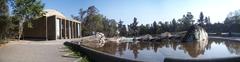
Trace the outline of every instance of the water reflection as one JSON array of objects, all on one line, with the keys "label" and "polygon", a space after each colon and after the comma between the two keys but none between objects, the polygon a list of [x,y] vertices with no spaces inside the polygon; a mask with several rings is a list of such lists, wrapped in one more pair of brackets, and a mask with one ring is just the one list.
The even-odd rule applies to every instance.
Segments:
[{"label": "water reflection", "polygon": [[240,42],[238,42],[232,43],[228,41],[226,42],[225,43],[230,53],[240,55]]},{"label": "water reflection", "polygon": [[[95,49],[112,54],[118,56],[125,57],[129,58],[132,53],[135,59],[141,58],[145,58],[144,55],[150,55],[152,54],[150,53],[155,53],[151,55],[153,56],[156,57],[164,56],[165,58],[164,54],[167,56],[174,57],[178,57],[178,56],[182,58],[190,57],[191,58],[200,58],[201,54],[204,57],[211,56],[212,53],[221,53],[221,51],[229,51],[223,53],[231,53],[227,56],[238,55],[240,55],[240,42],[236,42],[223,40],[214,39],[210,39],[208,42],[202,43],[193,42],[183,43],[175,42],[179,40],[165,40],[158,42],[146,42],[148,41],[142,42],[126,42],[118,44],[117,44],[113,42],[107,42],[103,47],[95,48],[93,49]],[[219,51],[214,51],[214,49],[222,49]],[[213,48],[212,47],[213,45],[218,46]],[[225,49],[221,47],[226,47],[226,49]],[[141,55],[139,57],[139,54],[143,54]],[[152,60],[150,59],[145,59],[148,60]],[[210,52],[205,52],[208,51]],[[166,52],[168,53],[163,53]],[[160,53],[162,54],[157,54]]]}]

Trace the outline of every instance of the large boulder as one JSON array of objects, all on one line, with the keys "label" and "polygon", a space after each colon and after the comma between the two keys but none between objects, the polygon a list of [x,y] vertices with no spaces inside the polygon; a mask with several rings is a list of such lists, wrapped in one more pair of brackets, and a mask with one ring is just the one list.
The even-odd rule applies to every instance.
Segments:
[{"label": "large boulder", "polygon": [[190,27],[183,39],[184,42],[188,42],[195,41],[200,42],[209,40],[208,39],[208,35],[206,31],[201,27],[197,25],[194,25]]},{"label": "large boulder", "polygon": [[161,39],[167,39],[173,36],[172,35],[170,32],[163,32],[165,33],[161,33],[160,36],[157,36]]},{"label": "large boulder", "polygon": [[153,39],[153,37],[149,34],[148,34],[138,37],[138,41],[139,40],[147,41]]},{"label": "large boulder", "polygon": [[107,41],[106,42],[106,38],[103,33],[97,32],[96,34],[89,36],[83,37],[79,40],[82,40],[80,41],[82,45],[83,45],[95,48],[104,46],[104,45]]},{"label": "large boulder", "polygon": [[98,39],[99,45],[103,46],[106,42],[105,40],[106,38],[104,34],[99,32],[98,31],[95,35],[96,38]]}]

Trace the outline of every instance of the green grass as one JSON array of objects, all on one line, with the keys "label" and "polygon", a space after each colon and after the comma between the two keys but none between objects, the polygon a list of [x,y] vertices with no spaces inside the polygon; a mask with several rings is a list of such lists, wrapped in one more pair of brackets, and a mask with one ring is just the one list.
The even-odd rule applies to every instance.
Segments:
[{"label": "green grass", "polygon": [[66,52],[71,53],[71,56],[75,56],[79,58],[81,58],[81,60],[77,62],[90,62],[88,58],[86,56],[82,56],[80,52],[73,51],[71,47],[67,46],[64,47],[67,48],[69,51]]}]

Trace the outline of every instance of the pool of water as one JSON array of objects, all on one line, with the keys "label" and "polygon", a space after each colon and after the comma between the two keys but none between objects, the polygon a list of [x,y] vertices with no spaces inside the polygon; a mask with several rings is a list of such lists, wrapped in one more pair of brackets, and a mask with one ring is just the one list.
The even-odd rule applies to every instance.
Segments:
[{"label": "pool of water", "polygon": [[152,62],[157,62],[162,61],[167,57],[171,58],[190,59],[196,59],[215,58],[221,58],[228,57],[239,56],[240,54],[240,42],[238,41],[234,41],[215,39],[209,39],[207,43],[208,44],[204,44],[193,42],[189,43],[183,43],[177,42],[174,40],[167,40],[156,42],[141,41],[127,42],[122,43],[118,44],[113,42],[107,42],[104,46],[96,48],[92,48],[94,49],[108,53],[116,56],[130,59],[134,59],[143,61]]}]

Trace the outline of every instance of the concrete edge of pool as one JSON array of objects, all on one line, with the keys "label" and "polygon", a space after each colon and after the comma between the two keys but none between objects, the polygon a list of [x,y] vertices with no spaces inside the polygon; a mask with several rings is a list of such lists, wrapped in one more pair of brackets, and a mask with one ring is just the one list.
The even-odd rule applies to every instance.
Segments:
[{"label": "concrete edge of pool", "polygon": [[118,57],[107,53],[95,50],[84,46],[69,42],[64,42],[64,45],[69,46],[71,49],[72,47],[72,50],[79,52],[85,55],[86,57],[87,55],[87,58],[94,62],[144,62],[142,61],[136,60],[124,58]]},{"label": "concrete edge of pool", "polygon": [[218,58],[211,58],[207,59],[209,58],[203,59],[185,59],[171,58],[166,58],[165,57],[164,62],[240,62],[240,56],[235,56],[237,57],[232,57]]}]

